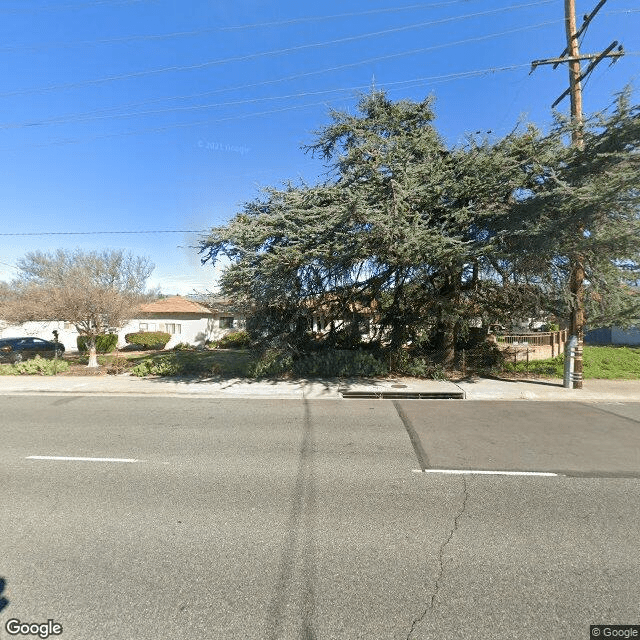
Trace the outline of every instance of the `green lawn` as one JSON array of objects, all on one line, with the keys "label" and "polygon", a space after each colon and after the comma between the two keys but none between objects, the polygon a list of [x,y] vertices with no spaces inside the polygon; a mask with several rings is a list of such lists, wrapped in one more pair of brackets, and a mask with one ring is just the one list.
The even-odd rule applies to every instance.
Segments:
[{"label": "green lawn", "polygon": [[[640,379],[640,348],[619,346],[585,346],[583,358],[583,379]],[[527,362],[519,362],[516,366],[512,363],[505,363],[503,370],[507,372],[527,373],[547,377],[563,377],[564,373],[563,355],[552,359]]]}]

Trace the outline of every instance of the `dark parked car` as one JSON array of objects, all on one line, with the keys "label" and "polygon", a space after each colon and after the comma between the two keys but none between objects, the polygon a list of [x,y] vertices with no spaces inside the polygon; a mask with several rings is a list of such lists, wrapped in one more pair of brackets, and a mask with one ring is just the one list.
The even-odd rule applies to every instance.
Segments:
[{"label": "dark parked car", "polygon": [[34,337],[20,337],[16,338],[4,338],[0,339],[0,361],[11,362],[18,362],[35,357],[36,355],[53,358],[56,354],[59,356],[63,354],[65,350],[63,343],[49,341]]}]

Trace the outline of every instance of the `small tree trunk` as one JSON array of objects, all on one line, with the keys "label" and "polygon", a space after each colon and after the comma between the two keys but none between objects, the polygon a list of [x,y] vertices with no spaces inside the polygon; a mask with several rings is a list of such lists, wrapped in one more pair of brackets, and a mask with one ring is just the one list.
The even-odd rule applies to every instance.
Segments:
[{"label": "small tree trunk", "polygon": [[89,355],[89,359],[87,367],[90,368],[95,368],[100,367],[97,360],[96,343],[95,337],[90,337],[88,340]]}]

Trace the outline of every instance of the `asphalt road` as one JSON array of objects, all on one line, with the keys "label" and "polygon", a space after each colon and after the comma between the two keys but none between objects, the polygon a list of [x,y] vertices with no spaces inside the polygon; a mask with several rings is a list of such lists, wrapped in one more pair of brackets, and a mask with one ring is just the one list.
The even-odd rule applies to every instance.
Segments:
[{"label": "asphalt road", "polygon": [[[640,623],[640,542],[640,405],[543,402],[215,400],[205,398],[2,397],[0,418],[0,572],[10,604],[0,614],[0,638],[10,637],[4,626],[8,619],[62,624],[62,640],[229,639],[513,639],[588,639],[590,623]],[[435,470],[539,472],[559,475],[495,475],[444,473]],[[31,456],[76,457],[90,460],[39,459]]]}]

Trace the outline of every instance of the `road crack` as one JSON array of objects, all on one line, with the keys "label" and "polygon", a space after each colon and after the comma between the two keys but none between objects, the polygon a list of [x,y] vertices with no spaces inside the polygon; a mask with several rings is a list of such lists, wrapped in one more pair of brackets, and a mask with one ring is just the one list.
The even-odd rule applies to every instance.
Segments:
[{"label": "road crack", "polygon": [[438,571],[435,580],[432,592],[427,596],[427,604],[421,615],[413,620],[411,627],[407,636],[407,640],[411,640],[412,635],[415,629],[428,615],[432,613],[435,606],[435,602],[441,587],[444,574],[444,557],[445,551],[453,539],[459,527],[459,523],[466,510],[468,498],[468,488],[466,478],[462,474],[463,490],[463,497],[461,506],[459,512],[455,515],[451,529],[446,538],[440,546],[438,553]]}]

